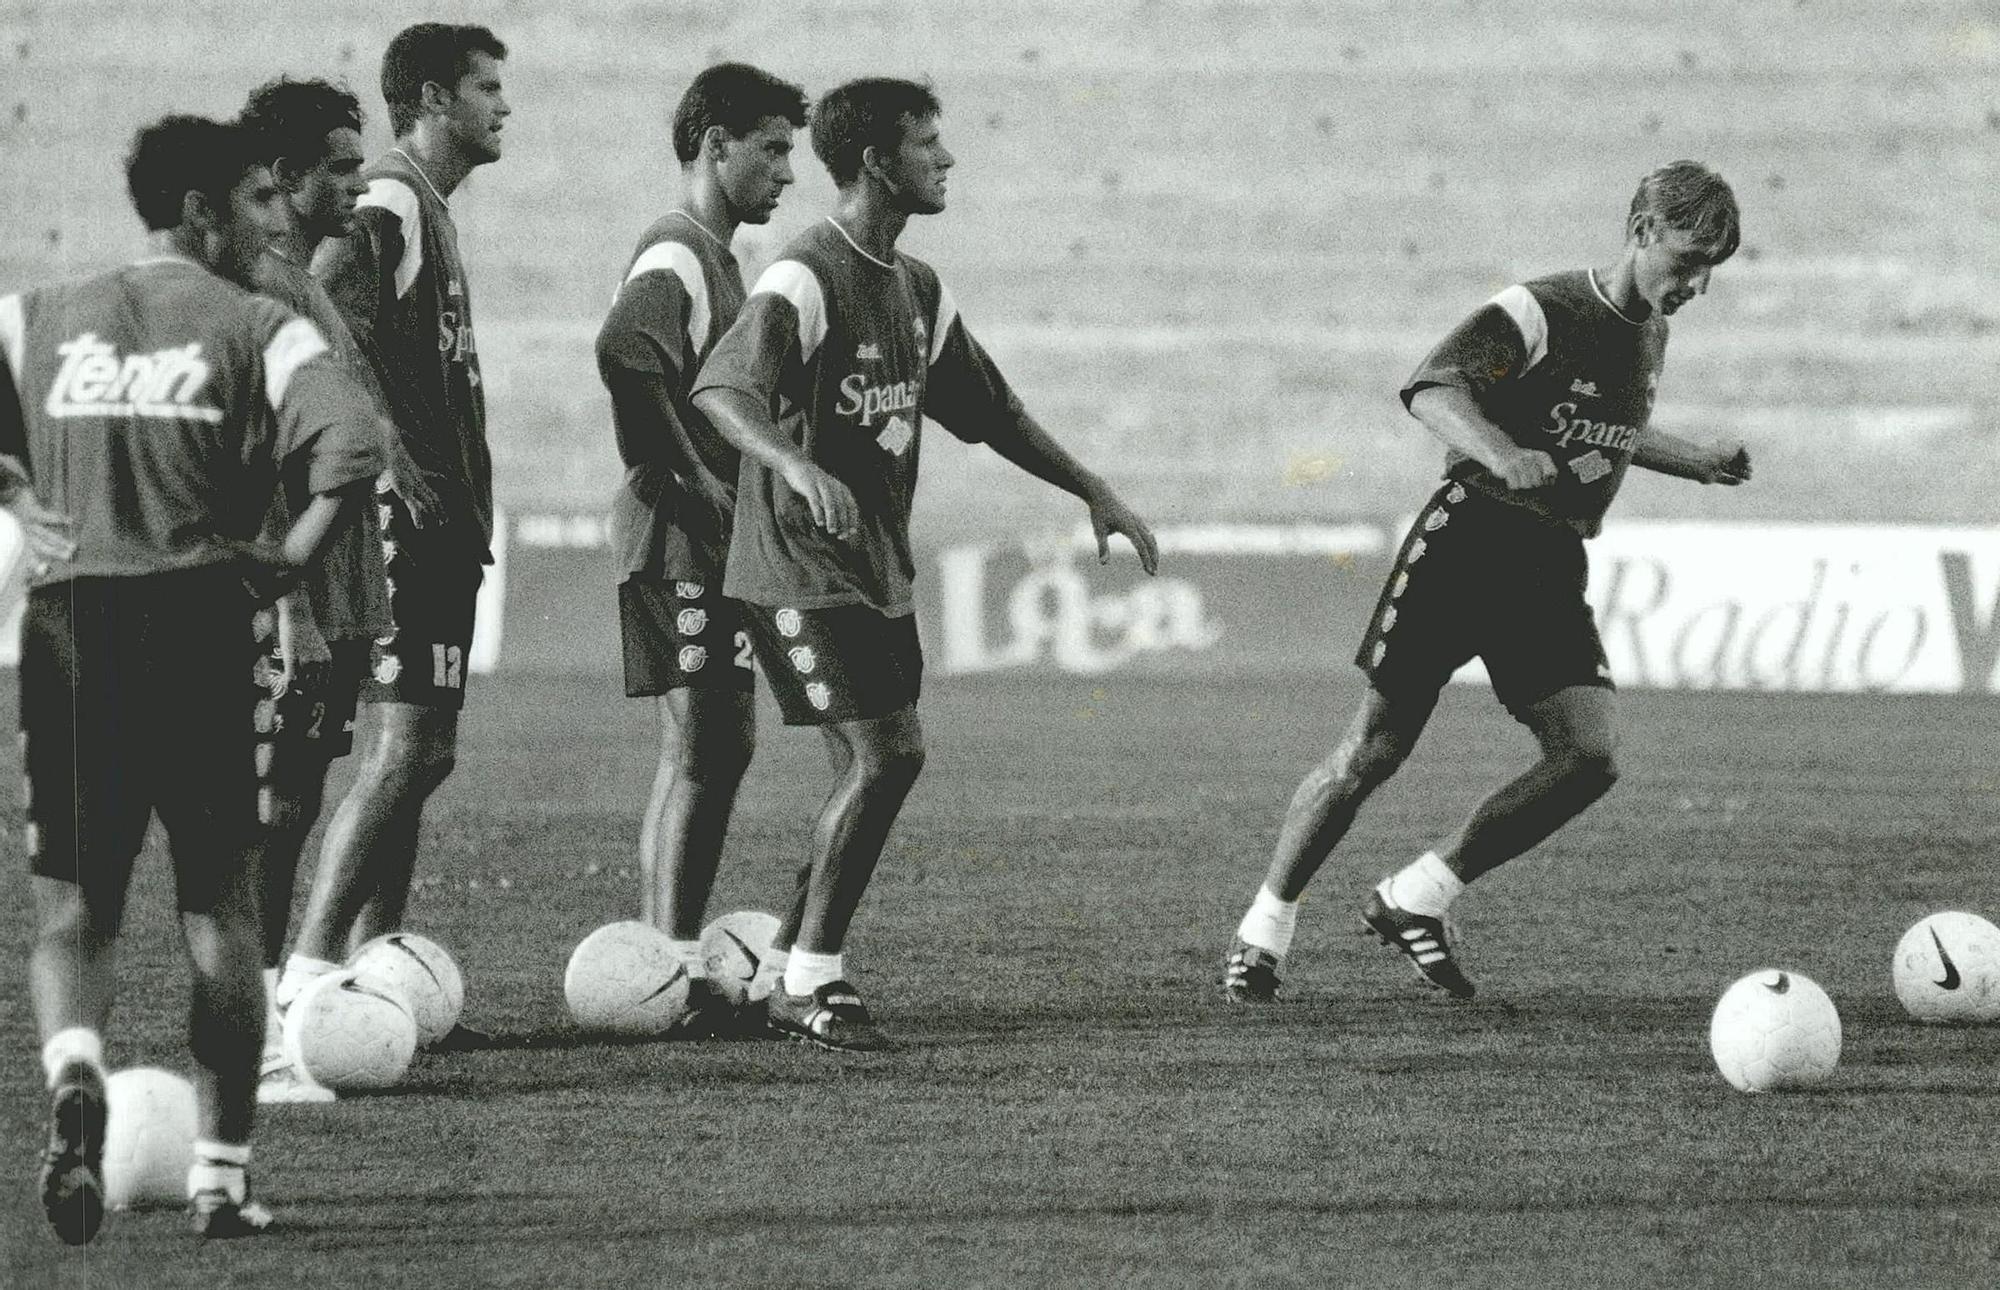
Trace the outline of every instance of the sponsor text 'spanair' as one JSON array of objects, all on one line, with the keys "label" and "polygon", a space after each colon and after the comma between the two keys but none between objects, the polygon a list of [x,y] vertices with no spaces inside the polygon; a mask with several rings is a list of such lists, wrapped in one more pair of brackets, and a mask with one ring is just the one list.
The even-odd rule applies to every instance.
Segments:
[{"label": "sponsor text 'spanair'", "polygon": [[120,358],[115,349],[92,332],[86,332],[56,347],[63,360],[46,399],[46,412],[55,418],[121,416],[221,422],[223,410],[200,401],[212,371],[198,342]]},{"label": "sponsor text 'spanair'", "polygon": [[869,427],[877,416],[912,410],[918,407],[920,386],[918,382],[906,380],[880,385],[871,385],[864,373],[853,373],[840,382],[842,397],[835,410],[838,414],[857,418],[860,426]]}]

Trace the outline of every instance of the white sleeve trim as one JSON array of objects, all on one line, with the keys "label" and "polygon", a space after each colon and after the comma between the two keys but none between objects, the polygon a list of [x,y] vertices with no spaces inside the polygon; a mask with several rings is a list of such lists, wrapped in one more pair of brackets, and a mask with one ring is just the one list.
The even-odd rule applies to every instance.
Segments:
[{"label": "white sleeve trim", "polygon": [[709,338],[711,310],[705,276],[694,253],[682,243],[668,241],[654,244],[638,256],[627,275],[625,283],[650,272],[670,272],[679,278],[690,300],[687,333],[691,352],[699,354]]},{"label": "white sleeve trim", "polygon": [[294,318],[281,326],[264,348],[263,357],[267,400],[274,412],[281,408],[294,375],[303,364],[327,352],[328,347],[321,333],[312,323],[302,318]]},{"label": "white sleeve trim", "polygon": [[395,268],[395,285],[398,299],[408,293],[423,266],[423,244],[421,207],[415,191],[399,179],[383,177],[371,180],[365,193],[356,200],[357,208],[375,207],[386,210],[400,222],[403,247],[401,260]]},{"label": "white sleeve trim", "polygon": [[949,328],[959,319],[959,310],[948,288],[940,281],[939,286],[940,296],[931,336],[927,366],[935,364],[943,353]]},{"label": "white sleeve trim", "polygon": [[25,325],[21,297],[17,294],[0,295],[0,351],[18,384],[22,379],[25,343]]},{"label": "white sleeve trim", "polygon": [[1488,302],[1502,309],[1514,322],[1522,337],[1527,355],[1523,373],[1536,367],[1547,356],[1548,326],[1546,316],[1538,300],[1526,287],[1516,284],[1506,288]]},{"label": "white sleeve trim", "polygon": [[815,275],[805,264],[794,260],[780,260],[769,266],[759,277],[751,294],[776,294],[787,300],[794,308],[798,321],[798,334],[802,361],[810,359],[823,341],[828,331],[825,303],[821,287]]}]

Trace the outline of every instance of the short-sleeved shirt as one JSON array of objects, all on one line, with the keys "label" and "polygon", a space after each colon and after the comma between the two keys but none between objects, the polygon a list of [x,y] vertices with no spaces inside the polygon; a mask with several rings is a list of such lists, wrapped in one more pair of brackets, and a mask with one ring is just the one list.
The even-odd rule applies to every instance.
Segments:
[{"label": "short-sleeved shirt", "polygon": [[860,532],[846,541],[815,527],[807,504],[776,473],[746,455],[741,464],[724,589],[727,595],[758,604],[806,609],[863,603],[890,617],[913,611],[909,521],[925,416],[970,443],[1018,436],[1025,414],[1001,374],[966,327],[949,293],[929,266],[904,253],[887,263],[862,252],[830,218],[803,232],[757,280],[741,314],[703,365],[694,389],[735,389],[765,405],[777,426],[817,464],[847,485],[859,505]]},{"label": "short-sleeved shirt", "polygon": [[1425,359],[1400,392],[1406,406],[1419,391],[1432,386],[1453,386],[1469,391],[1489,419],[1521,447],[1549,453],[1559,470],[1556,481],[1534,490],[1512,490],[1481,463],[1453,449],[1448,455],[1445,476],[1589,537],[1596,534],[1649,420],[1668,336],[1668,322],[1656,312],[1636,322],[1619,313],[1606,298],[1590,270],[1556,274],[1507,287],[1455,328]]},{"label": "short-sleeved shirt", "polygon": [[0,407],[0,452],[22,459],[42,500],[73,518],[75,553],[35,576],[36,586],[82,577],[143,576],[227,563],[263,530],[281,463],[304,453],[301,478],[311,493],[331,493],[372,478],[382,469],[373,406],[331,353],[316,326],[267,298],[256,296],[185,259],[163,255],[75,282],[0,297],[0,365],[16,396]]},{"label": "short-sleeved shirt", "polygon": [[[302,583],[316,626],[325,639],[371,641],[393,629],[381,544],[382,530],[375,505],[354,505],[325,543]],[[317,326],[333,354],[378,402],[373,376],[345,322],[317,279],[303,266],[273,249],[260,260],[255,286],[259,292],[287,306]],[[277,512],[288,525],[310,500],[301,471],[287,470],[277,497]]]},{"label": "short-sleeved shirt", "polygon": [[396,537],[399,542],[444,557],[490,564],[493,517],[492,461],[486,434],[486,412],[471,315],[470,293],[449,208],[430,181],[400,149],[392,149],[363,169],[369,187],[357,203],[355,233],[322,243],[312,265],[374,371],[385,404],[405,450],[439,500],[439,513]]},{"label": "short-sleeved shirt", "polygon": [[740,457],[689,401],[696,373],[717,340],[737,318],[746,298],[740,268],[729,247],[682,212],[673,212],[651,225],[641,237],[595,344],[599,373],[611,397],[617,446],[627,472],[613,500],[610,527],[614,560],[620,575],[645,574],[719,583],[728,544],[729,507],[723,502],[735,489]]}]

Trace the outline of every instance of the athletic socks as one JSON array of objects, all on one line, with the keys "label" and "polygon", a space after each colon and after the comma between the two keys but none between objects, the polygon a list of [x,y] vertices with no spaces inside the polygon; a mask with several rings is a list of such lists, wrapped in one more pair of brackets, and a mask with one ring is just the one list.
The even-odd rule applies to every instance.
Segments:
[{"label": "athletic socks", "polygon": [[51,1037],[43,1047],[41,1057],[48,1089],[54,1090],[63,1070],[73,1062],[82,1062],[94,1068],[102,1077],[105,1073],[102,1039],[96,1031],[86,1027],[70,1027]]},{"label": "athletic socks", "polygon": [[192,1198],[204,1192],[222,1191],[233,1201],[241,1205],[247,1198],[246,1172],[251,1152],[249,1145],[198,1139],[193,1144],[193,1161],[188,1174],[187,1195]]},{"label": "athletic socks", "polygon": [[340,969],[340,964],[295,953],[288,958],[274,992],[274,1002],[279,1009],[286,1008],[314,979]]},{"label": "athletic socks", "polygon": [[1427,852],[1416,861],[1383,880],[1377,890],[1388,904],[1407,912],[1435,918],[1442,918],[1454,899],[1465,889],[1466,883],[1451,871],[1435,852]]},{"label": "athletic socks", "polygon": [[283,1028],[282,1015],[277,1003],[277,993],[281,972],[276,968],[266,968],[263,974],[265,985],[266,1005],[263,1050],[263,1060],[268,1063],[283,1050],[282,1032]]},{"label": "athletic socks", "polygon": [[1251,906],[1239,926],[1236,936],[1245,943],[1265,950],[1281,959],[1285,956],[1294,937],[1299,906],[1297,901],[1283,901],[1266,886],[1260,886]]},{"label": "athletic socks", "polygon": [[674,954],[684,967],[690,980],[704,979],[708,976],[700,939],[691,940],[670,940],[670,945]]},{"label": "athletic socks", "polygon": [[816,953],[794,947],[790,952],[784,975],[784,989],[787,994],[793,996],[808,996],[822,986],[844,979],[844,954],[837,952],[828,954]]}]

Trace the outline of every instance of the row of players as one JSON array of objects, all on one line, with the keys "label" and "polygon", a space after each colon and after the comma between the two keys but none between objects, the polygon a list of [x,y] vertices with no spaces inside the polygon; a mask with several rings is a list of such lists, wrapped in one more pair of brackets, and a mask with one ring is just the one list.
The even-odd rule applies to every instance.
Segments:
[{"label": "row of players", "polygon": [[[504,45],[485,28],[421,23],[391,41],[381,71],[396,146],[364,165],[359,103],[327,82],[280,80],[259,90],[235,125],[176,116],[140,132],[127,171],[157,255],[94,279],[0,299],[0,441],[7,498],[38,561],[23,644],[23,711],[39,933],[31,973],[53,1110],[42,1200],[63,1239],[88,1241],[101,1220],[102,1043],[123,894],[149,812],[167,825],[196,984],[190,1043],[200,1069],[201,1135],[189,1188],[198,1228],[211,1236],[260,1231],[269,1213],[249,1200],[245,1172],[267,1013],[362,942],[401,921],[425,803],[452,771],[477,589],[490,554],[493,485],[469,296],[447,200],[470,171],[502,155]],[[1158,548],[1145,522],[1026,413],[932,269],[895,246],[910,216],[943,211],[950,167],[931,88],[885,77],[849,82],[817,101],[759,69],[724,63],[697,76],[672,120],[686,197],[642,235],[596,346],[627,474],[612,513],[627,693],[658,699],[663,752],[641,832],[642,914],[672,937],[695,979],[687,1025],[697,1034],[737,1024],[703,981],[699,934],[735,795],[754,748],[753,655],[789,724],[821,727],[835,774],[779,938],[784,975],[760,1024],[832,1050],[891,1048],[844,970],[848,927],[924,756],[908,525],[924,417],[1083,500],[1101,550],[1123,533],[1151,574]],[[1615,724],[1610,678],[1583,596],[1583,551],[1628,464],[1721,484],[1749,477],[1740,445],[1704,446],[1647,428],[1670,314],[1699,293],[1739,241],[1734,195],[1705,166],[1680,161],[1646,176],[1631,204],[1620,254],[1606,265],[1509,286],[1445,337],[1402,390],[1409,411],[1448,446],[1447,478],[1411,527],[1359,652],[1370,685],[1350,729],[1293,797],[1271,866],[1224,962],[1225,998],[1272,1000],[1302,893],[1369,793],[1396,770],[1457,665],[1484,656],[1501,700],[1542,744],[1537,765],[1483,803],[1453,840],[1382,881],[1364,918],[1435,986],[1470,995],[1446,938],[1444,910],[1465,883],[1535,844],[1611,786]],[[767,222],[790,182],[793,135],[808,124],[837,202],[746,290],[729,244],[739,225]],[[375,738],[331,819],[292,952],[278,972],[299,854],[362,700],[379,714]],[[265,1068],[265,1100],[323,1097],[279,1059]],[[259,620],[255,686],[245,698],[242,617],[286,591]],[[234,706],[251,718],[239,729],[193,718]]]}]

